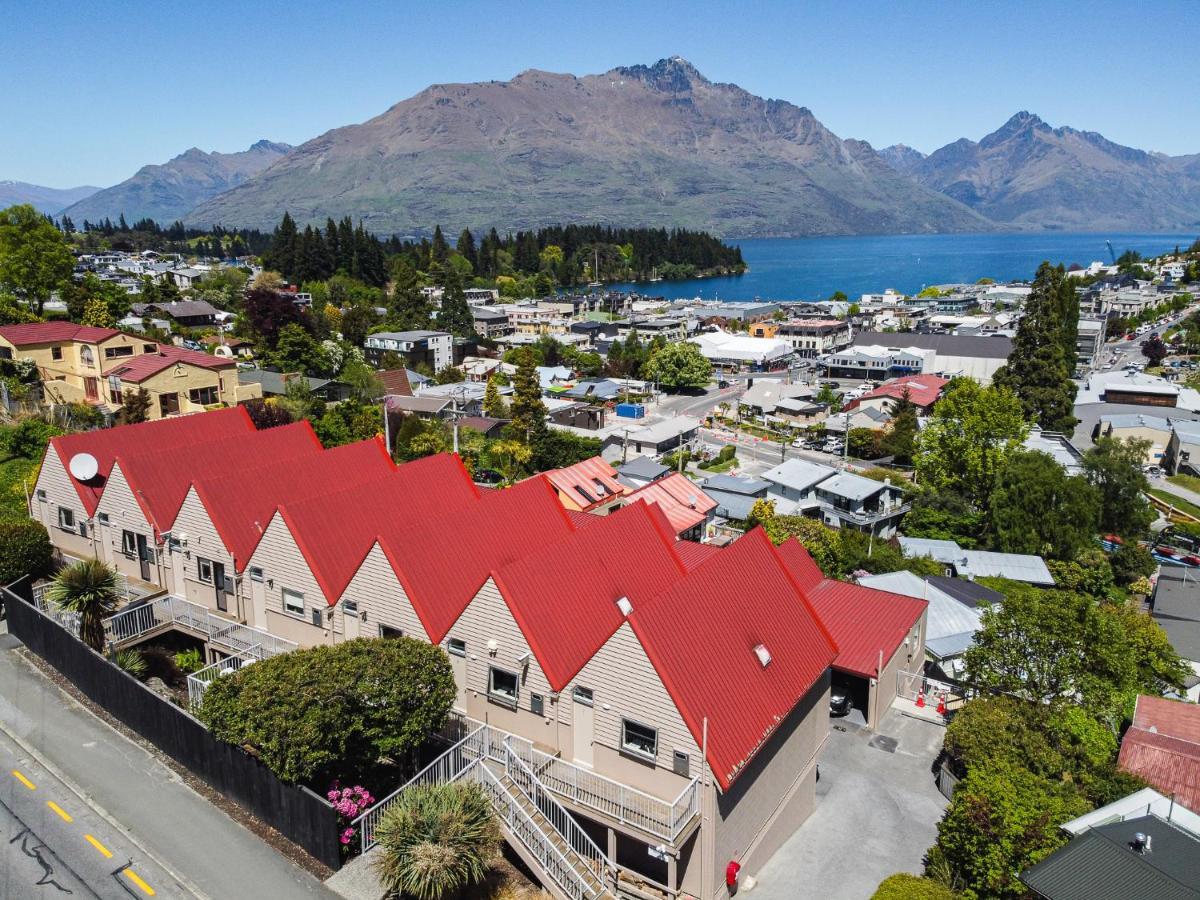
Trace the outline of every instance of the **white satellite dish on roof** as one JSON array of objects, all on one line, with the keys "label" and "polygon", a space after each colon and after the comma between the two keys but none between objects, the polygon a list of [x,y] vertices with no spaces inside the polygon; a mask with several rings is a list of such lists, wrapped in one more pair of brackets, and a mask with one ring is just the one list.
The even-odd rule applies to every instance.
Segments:
[{"label": "white satellite dish on roof", "polygon": [[90,453],[83,452],[73,455],[69,462],[69,470],[72,477],[81,482],[87,482],[98,474],[99,468],[97,459]]}]

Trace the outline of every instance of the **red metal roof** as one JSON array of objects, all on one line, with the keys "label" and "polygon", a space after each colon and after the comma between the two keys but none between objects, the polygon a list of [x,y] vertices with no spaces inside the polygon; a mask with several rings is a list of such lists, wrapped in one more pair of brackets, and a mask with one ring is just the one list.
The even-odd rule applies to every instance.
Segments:
[{"label": "red metal roof", "polygon": [[[542,545],[494,573],[494,579],[553,689],[560,692],[622,624],[625,618],[617,606],[618,598],[627,597],[635,610],[682,578],[685,572],[673,549],[677,543],[666,522],[646,504],[637,504],[603,516],[592,516],[595,523],[554,543]],[[570,582],[569,602],[565,602],[563,586],[566,579]]]},{"label": "red metal roof", "polygon": [[874,398],[890,398],[899,399],[907,389],[910,401],[920,407],[929,408],[937,399],[950,380],[939,376],[926,374],[922,375],[903,376],[883,383],[873,390],[847,404],[845,409],[850,410],[857,408],[863,401]]},{"label": "red metal roof", "polygon": [[777,548],[780,555],[784,562],[798,582],[803,590],[810,591],[818,585],[824,578],[824,574],[803,545],[793,536]]},{"label": "red metal roof", "polygon": [[628,503],[641,502],[657,505],[667,517],[675,534],[681,534],[707,519],[708,515],[718,504],[687,477],[677,472],[641,487],[628,495]]},{"label": "red metal roof", "polygon": [[721,548],[713,544],[705,544],[686,540],[676,541],[675,551],[687,571],[690,571],[720,552]]},{"label": "red metal roof", "polygon": [[150,523],[158,534],[171,528],[192,482],[196,479],[224,474],[248,467],[254,467],[304,454],[320,454],[323,449],[310,423],[306,421],[189,445],[175,453],[165,453],[160,450],[117,456],[116,462]]},{"label": "red metal roof", "polygon": [[99,466],[98,475],[85,484],[70,478],[89,516],[94,514],[114,461],[118,455],[135,455],[149,451],[162,452],[241,433],[254,432],[255,427],[247,412],[241,406],[198,414],[67,435],[52,438],[47,452],[57,453],[69,475],[69,460],[77,453],[89,453],[96,458]]},{"label": "red metal roof", "polygon": [[380,543],[433,644],[440,642],[493,571],[498,570],[542,546],[560,540],[574,530],[555,493],[543,479],[529,479],[504,490],[483,492],[478,502],[431,521],[410,520],[409,527],[381,532]]},{"label": "red metal roof", "polygon": [[232,360],[169,345],[159,344],[158,351],[125,358],[107,368],[104,373],[107,376],[117,376],[124,382],[139,383],[178,363],[186,364],[212,370],[235,369],[237,364]]},{"label": "red metal roof", "polygon": [[336,603],[379,535],[406,528],[420,533],[437,527],[437,533],[427,535],[426,541],[453,544],[457,537],[457,524],[440,520],[476,504],[481,497],[457,455],[441,454],[401,465],[391,474],[347,488],[281,504],[279,510],[309,565],[329,604]]},{"label": "red metal roof", "polygon": [[377,437],[318,452],[299,453],[221,476],[193,478],[191,482],[227,549],[234,558],[236,571],[243,571],[279,504],[299,501],[385,477],[396,469],[383,447],[382,437]]},{"label": "red metal roof", "polygon": [[609,502],[616,496],[624,494],[627,488],[618,481],[616,470],[601,457],[596,456],[569,467],[548,471],[537,477],[546,479],[553,487],[574,502],[581,510],[586,511]]},{"label": "red metal roof", "polygon": [[[727,790],[745,766],[832,664],[837,648],[762,530],[757,528],[678,581],[672,588],[632,611],[629,621],[698,745],[704,746],[704,725],[707,720],[708,760],[723,790]],[[763,667],[754,648],[764,645],[771,661]]]},{"label": "red metal roof", "polygon": [[1137,698],[1133,722],[1122,740],[1118,761],[1120,768],[1141,777],[1164,794],[1173,795],[1183,805],[1192,810],[1200,809],[1200,705],[1144,695]]},{"label": "red metal roof", "polygon": [[866,677],[878,677],[880,658],[885,666],[927,607],[927,601],[849,583],[826,579],[808,591],[808,596],[817,614],[833,636],[839,652],[833,666],[838,670]]},{"label": "red metal roof", "polygon": [[45,343],[73,341],[96,343],[120,334],[117,329],[79,325],[75,323],[63,321],[0,325],[0,336],[16,347]]}]

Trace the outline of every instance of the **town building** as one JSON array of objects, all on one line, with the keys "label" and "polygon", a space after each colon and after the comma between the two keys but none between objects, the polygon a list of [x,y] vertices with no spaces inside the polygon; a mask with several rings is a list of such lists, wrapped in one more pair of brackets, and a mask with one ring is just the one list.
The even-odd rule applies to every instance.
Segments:
[{"label": "town building", "polygon": [[946,575],[972,579],[983,577],[999,577],[1039,586],[1052,587],[1056,583],[1041,556],[963,549],[955,541],[907,537],[901,536],[899,540],[904,555],[911,558],[926,557],[946,565]]},{"label": "town building", "polygon": [[402,332],[378,332],[367,337],[364,343],[365,355],[368,361],[374,365],[379,365],[387,352],[397,353],[404,361],[405,367],[410,368],[423,364],[437,372],[454,364],[453,336],[446,332],[426,330],[415,330]]},{"label": "town building", "polygon": [[1200,585],[1186,567],[1175,565],[1162,565],[1159,571],[1150,600],[1150,614],[1166,634],[1174,650],[1193,671],[1184,684],[1185,696],[1192,702],[1200,702]]},{"label": "town building", "polygon": [[794,319],[779,323],[776,334],[763,336],[773,337],[777,336],[789,342],[797,358],[808,359],[820,357],[839,350],[849,345],[851,341],[851,330],[847,320],[831,319]]},{"label": "town building", "polygon": [[689,340],[698,346],[701,352],[714,366],[724,370],[738,371],[744,369],[760,371],[783,368],[794,352],[787,341],[777,338],[758,338],[717,330],[696,335]]},{"label": "town building", "polygon": [[859,332],[847,349],[826,356],[820,362],[831,377],[864,379],[882,381],[904,375],[933,374],[948,378],[963,376],[988,384],[996,370],[1005,364],[1012,347],[1011,339],[1002,335],[974,336],[936,334]]},{"label": "town building", "polygon": [[1174,798],[1192,811],[1200,810],[1200,705],[1182,701],[1140,694],[1136,700],[1132,723],[1122,738],[1118,759],[1119,768],[1143,779],[1152,787]]}]

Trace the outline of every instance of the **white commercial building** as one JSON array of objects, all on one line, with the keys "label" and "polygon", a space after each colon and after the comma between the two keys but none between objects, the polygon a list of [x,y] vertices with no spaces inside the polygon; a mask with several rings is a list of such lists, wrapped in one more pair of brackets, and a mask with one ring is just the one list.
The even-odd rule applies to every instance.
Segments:
[{"label": "white commercial building", "polygon": [[701,353],[715,365],[722,366],[749,367],[763,369],[779,366],[794,353],[788,341],[775,338],[759,338],[719,331],[701,333],[689,340],[700,348]]}]

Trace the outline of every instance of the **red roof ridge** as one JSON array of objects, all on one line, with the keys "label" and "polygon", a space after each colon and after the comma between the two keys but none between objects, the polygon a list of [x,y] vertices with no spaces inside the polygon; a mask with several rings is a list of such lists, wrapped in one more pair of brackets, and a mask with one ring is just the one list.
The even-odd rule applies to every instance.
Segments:
[{"label": "red roof ridge", "polygon": [[787,580],[791,583],[802,603],[815,620],[818,626],[829,642],[835,653],[839,651],[839,646],[820,615],[788,566],[777,548],[767,535],[761,524],[752,529],[751,534],[758,532],[770,547],[772,554]]}]

